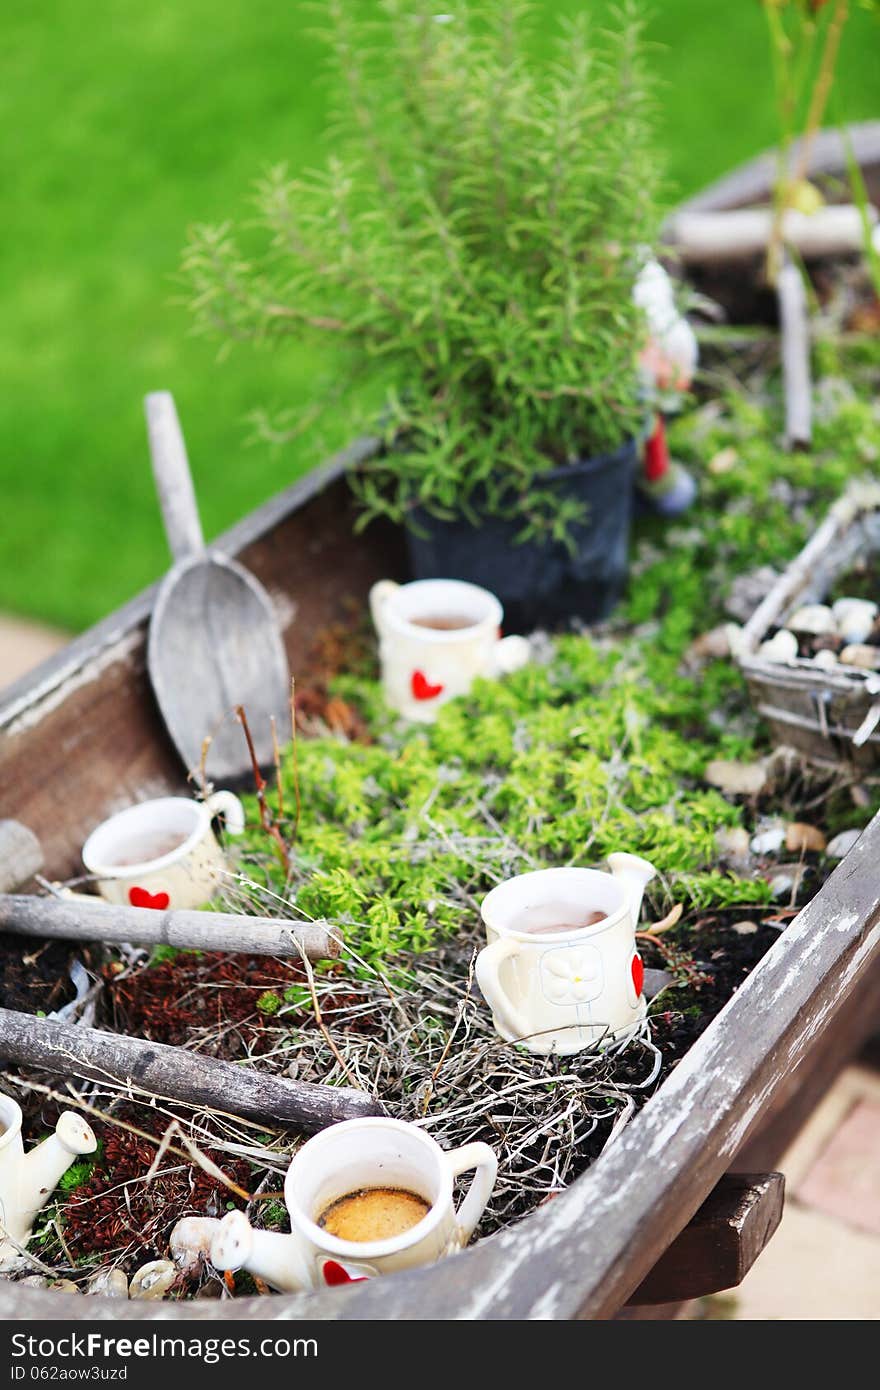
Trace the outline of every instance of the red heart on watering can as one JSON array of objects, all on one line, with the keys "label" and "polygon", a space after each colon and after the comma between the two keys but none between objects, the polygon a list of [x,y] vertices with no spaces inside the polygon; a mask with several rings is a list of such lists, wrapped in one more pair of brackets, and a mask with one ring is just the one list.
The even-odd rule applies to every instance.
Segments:
[{"label": "red heart on watering can", "polygon": [[351,1274],[339,1263],[333,1260],[326,1260],[323,1266],[323,1276],[327,1286],[336,1286],[345,1284],[365,1281],[368,1276]]},{"label": "red heart on watering can", "polygon": [[640,957],[637,953],[632,956],[631,967],[632,981],[637,997],[641,995],[644,981],[644,966]]},{"label": "red heart on watering can", "polygon": [[166,909],[169,905],[170,900],[168,892],[152,894],[147,890],[138,886],[134,886],[129,891],[129,901],[132,906],[162,910]]},{"label": "red heart on watering can", "polygon": [[444,688],[444,684],[431,684],[421,670],[415,670],[411,678],[411,687],[414,698],[418,700],[427,700],[435,698],[441,694]]}]

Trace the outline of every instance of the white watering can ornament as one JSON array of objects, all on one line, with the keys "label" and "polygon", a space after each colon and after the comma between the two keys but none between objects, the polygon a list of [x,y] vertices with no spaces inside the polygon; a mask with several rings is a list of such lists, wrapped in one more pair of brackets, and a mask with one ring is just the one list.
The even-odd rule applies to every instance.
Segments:
[{"label": "white watering can ornament", "polygon": [[[497,1173],[497,1156],[484,1142],[473,1142],[448,1152],[414,1124],[384,1117],[365,1117],[333,1124],[309,1140],[293,1158],[284,1184],[291,1229],[289,1234],[253,1229],[243,1211],[232,1211],[223,1220],[193,1216],[179,1222],[170,1236],[171,1253],[179,1267],[192,1271],[207,1258],[215,1268],[228,1271],[245,1270],[278,1290],[292,1292],[344,1284],[433,1263],[467,1245],[491,1196]],[[358,1203],[371,1193],[415,1199],[419,1211],[400,1225],[382,1218],[370,1228],[361,1224],[356,1237],[324,1226],[321,1216],[342,1200]],[[454,1183],[466,1173],[473,1173],[465,1195],[458,1196]]]},{"label": "white watering can ornament", "polygon": [[645,887],[657,872],[648,861],[627,853],[613,853],[607,858],[611,873],[575,867],[540,870],[520,875],[497,885],[480,906],[488,942],[477,958],[476,977],[500,1037],[536,1053],[566,1055],[630,1039],[639,1031],[646,1014],[643,965],[636,948],[635,934]]},{"label": "white watering can ornament", "polygon": [[69,1110],[62,1114],[52,1135],[25,1154],[21,1135],[22,1111],[10,1096],[0,1095],[0,1270],[7,1270],[17,1263],[30,1235],[35,1215],[46,1203],[63,1175],[77,1157],[95,1152],[97,1142],[92,1129],[80,1116]]}]

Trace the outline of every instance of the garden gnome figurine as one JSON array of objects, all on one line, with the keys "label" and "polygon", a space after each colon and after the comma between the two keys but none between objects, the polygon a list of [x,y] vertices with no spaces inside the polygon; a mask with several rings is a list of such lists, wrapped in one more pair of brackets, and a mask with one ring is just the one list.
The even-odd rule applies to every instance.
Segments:
[{"label": "garden gnome figurine", "polygon": [[[652,396],[668,406],[670,397],[687,389],[696,366],[698,353],[696,338],[692,329],[675,304],[671,278],[657,260],[649,259],[639,273],[634,289],[634,302],[645,312],[649,337],[640,359],[640,364]],[[664,516],[676,516],[688,508],[696,497],[696,486],[690,474],[681,465],[669,459],[663,414],[656,408],[645,447],[642,472],[637,482],[640,499],[652,510]]]}]

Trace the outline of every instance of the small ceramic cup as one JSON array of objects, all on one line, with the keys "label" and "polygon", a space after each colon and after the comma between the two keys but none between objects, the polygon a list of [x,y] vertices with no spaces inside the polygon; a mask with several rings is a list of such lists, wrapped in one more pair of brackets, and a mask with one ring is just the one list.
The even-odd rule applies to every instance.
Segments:
[{"label": "small ceramic cup", "polygon": [[[476,976],[481,992],[492,1010],[495,1028],[506,1041],[521,1043],[530,1052],[568,1054],[625,1040],[638,1032],[647,1009],[642,990],[644,970],[636,949],[635,932],[644,886],[656,873],[652,865],[637,856],[613,853],[608,860],[612,873],[573,867],[533,871],[505,881],[490,892],[480,906],[489,944],[477,955]],[[589,920],[601,912],[599,921]]]},{"label": "small ceramic cup", "polygon": [[389,580],[378,581],[370,591],[370,606],[377,634],[386,702],[410,721],[433,722],[439,707],[454,697],[467,693],[475,677],[508,674],[526,664],[530,656],[529,643],[521,636],[500,637],[503,611],[499,600],[487,590],[464,581],[432,579],[399,585]]},{"label": "small ceramic cup", "polygon": [[[372,1117],[335,1123],[309,1140],[294,1157],[285,1180],[285,1199],[291,1222],[290,1235],[253,1230],[243,1212],[232,1212],[217,1224],[210,1251],[212,1265],[221,1270],[245,1269],[280,1290],[293,1291],[346,1283],[429,1264],[464,1247],[472,1236],[492,1192],[497,1174],[497,1159],[486,1143],[474,1142],[447,1153],[417,1126],[397,1120]],[[340,1239],[317,1224],[326,1209],[345,1196],[376,1188],[402,1189],[420,1196],[429,1208],[419,1223],[393,1237],[367,1242]],[[473,1169],[475,1175],[458,1210],[454,1200],[454,1179]]]},{"label": "small ceramic cup", "polygon": [[110,903],[160,909],[194,909],[205,905],[220,888],[226,873],[225,857],[212,829],[212,818],[222,816],[228,834],[241,834],[246,821],[240,800],[229,791],[218,791],[201,803],[184,797],[165,797],[130,806],[99,825],[89,836],[81,853],[86,868],[96,880],[100,895]]}]

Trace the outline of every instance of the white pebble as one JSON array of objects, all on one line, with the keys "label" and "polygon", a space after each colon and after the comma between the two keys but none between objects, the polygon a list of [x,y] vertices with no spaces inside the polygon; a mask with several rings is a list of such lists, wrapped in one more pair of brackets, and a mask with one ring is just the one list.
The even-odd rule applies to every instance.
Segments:
[{"label": "white pebble", "polygon": [[772,895],[776,899],[782,899],[790,896],[800,884],[805,871],[802,865],[787,864],[780,867],[780,871],[769,880],[769,885]]},{"label": "white pebble", "polygon": [[758,649],[758,655],[767,660],[782,663],[787,663],[796,659],[798,652],[798,643],[794,633],[782,628],[774,637],[762,643]]},{"label": "white pebble", "polygon": [[177,1269],[170,1260],[157,1260],[149,1262],[136,1271],[131,1280],[129,1295],[130,1299],[155,1300],[161,1299],[177,1278]]},{"label": "white pebble", "polygon": [[108,1298],[128,1299],[128,1279],[122,1270],[115,1268],[108,1268],[98,1271],[89,1281],[86,1288],[87,1296],[96,1296]]},{"label": "white pebble", "polygon": [[836,655],[832,650],[824,649],[816,653],[813,657],[811,663],[815,666],[825,670],[832,670],[837,668],[838,664],[838,659]]},{"label": "white pebble", "polygon": [[756,854],[763,855],[777,853],[782,847],[785,841],[786,835],[785,827],[781,825],[773,825],[761,831],[752,838],[750,848]]},{"label": "white pebble", "polygon": [[866,642],[872,631],[876,615],[876,605],[866,602],[864,606],[847,613],[838,623],[838,631],[847,644],[858,644]]},{"label": "white pebble", "polygon": [[825,605],[816,604],[802,606],[789,618],[787,626],[793,631],[816,635],[829,633],[835,631],[835,620],[832,610]]},{"label": "white pebble", "polygon": [[880,668],[880,648],[862,644],[853,644],[844,648],[840,655],[840,660],[843,664],[862,669],[875,670]]},{"label": "white pebble", "polygon": [[826,849],[826,853],[830,858],[841,859],[847,855],[859,839],[862,832],[857,829],[849,829],[841,832],[830,841]]},{"label": "white pebble", "polygon": [[870,624],[878,615],[878,607],[877,603],[862,598],[850,597],[843,597],[835,602],[832,607],[832,613],[839,627],[854,613],[864,614]]},{"label": "white pebble", "polygon": [[743,920],[732,924],[732,930],[739,935],[745,936],[757,933],[758,927],[754,922],[747,920]]}]

